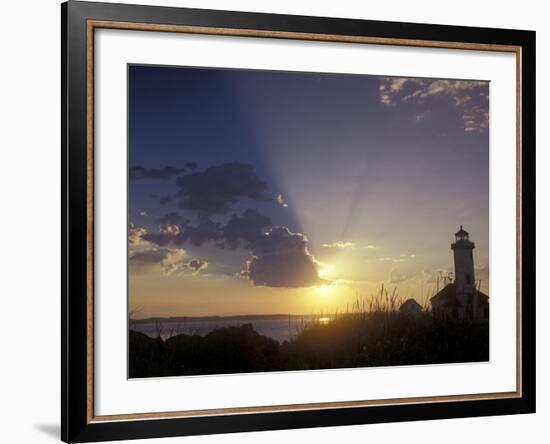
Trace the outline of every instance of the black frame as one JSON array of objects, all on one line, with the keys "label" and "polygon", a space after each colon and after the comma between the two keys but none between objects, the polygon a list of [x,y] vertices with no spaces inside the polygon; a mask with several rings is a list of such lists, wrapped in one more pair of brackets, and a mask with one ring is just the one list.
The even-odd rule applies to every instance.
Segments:
[{"label": "black frame", "polygon": [[[512,30],[297,16],[70,1],[61,5],[62,101],[62,174],[61,178],[62,192],[62,326],[61,439],[66,442],[82,442],[299,428],[527,413],[535,413],[535,135],[535,32]],[[112,422],[89,422],[87,418],[87,224],[87,168],[86,27],[88,19],[146,23],[200,26],[323,34],[507,45],[521,46],[522,56],[521,74],[522,186],[521,202],[522,270],[521,344],[522,352],[522,396],[515,398],[410,404],[268,413],[249,413],[229,415],[163,419],[127,420]]]}]

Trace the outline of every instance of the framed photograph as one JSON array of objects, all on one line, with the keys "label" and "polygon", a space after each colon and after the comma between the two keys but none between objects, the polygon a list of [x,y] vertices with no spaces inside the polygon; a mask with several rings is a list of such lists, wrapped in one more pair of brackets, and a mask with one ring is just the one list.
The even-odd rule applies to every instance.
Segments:
[{"label": "framed photograph", "polygon": [[524,31],[68,1],[62,5],[62,233],[62,440],[80,442],[526,413],[535,412],[535,32]]}]

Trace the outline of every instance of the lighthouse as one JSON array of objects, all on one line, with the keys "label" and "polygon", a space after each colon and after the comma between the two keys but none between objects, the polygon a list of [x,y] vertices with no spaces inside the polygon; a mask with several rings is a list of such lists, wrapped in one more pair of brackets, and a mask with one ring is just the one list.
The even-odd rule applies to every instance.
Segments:
[{"label": "lighthouse", "polygon": [[469,240],[469,233],[463,229],[461,224],[460,230],[455,233],[455,241],[450,245],[454,253],[455,283],[457,294],[468,294],[473,295],[476,289],[475,282],[475,276],[473,254],[473,249],[475,248],[475,244]]},{"label": "lighthouse", "polygon": [[476,288],[473,253],[475,245],[469,238],[469,233],[460,226],[460,230],[455,233],[455,240],[451,245],[451,249],[454,254],[454,261],[455,277],[454,282],[448,283],[444,288],[440,290],[430,299],[432,311],[435,315],[456,320],[475,321],[487,321],[489,317],[489,297]]}]

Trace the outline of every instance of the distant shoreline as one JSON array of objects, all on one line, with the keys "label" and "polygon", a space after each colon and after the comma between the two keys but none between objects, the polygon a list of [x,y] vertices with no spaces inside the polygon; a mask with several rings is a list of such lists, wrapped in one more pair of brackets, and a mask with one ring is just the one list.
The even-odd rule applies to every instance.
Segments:
[{"label": "distant shoreline", "polygon": [[[323,314],[315,315],[309,314],[305,315],[297,314],[250,314],[248,315],[231,315],[225,316],[221,315],[203,316],[188,316],[166,317],[152,317],[136,319],[130,317],[129,321],[133,323],[168,322],[199,321],[230,320],[275,320],[293,318],[291,319],[300,318],[307,318],[307,319],[323,317]],[[330,317],[332,315],[329,314],[326,316]]]}]

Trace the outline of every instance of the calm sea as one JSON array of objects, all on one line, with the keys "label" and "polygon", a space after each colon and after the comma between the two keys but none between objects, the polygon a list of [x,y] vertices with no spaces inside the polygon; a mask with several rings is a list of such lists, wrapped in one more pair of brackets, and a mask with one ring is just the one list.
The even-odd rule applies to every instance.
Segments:
[{"label": "calm sea", "polygon": [[307,316],[275,317],[262,316],[258,317],[250,317],[189,318],[173,320],[174,319],[162,319],[130,321],[130,328],[137,331],[145,334],[151,337],[158,337],[159,335],[164,339],[179,334],[192,334],[205,335],[213,330],[217,328],[233,326],[240,326],[246,324],[252,324],[253,328],[260,334],[275,339],[280,342],[288,340],[300,331],[310,322],[317,321],[326,322],[328,318],[323,318]]}]

